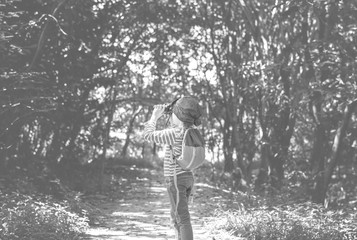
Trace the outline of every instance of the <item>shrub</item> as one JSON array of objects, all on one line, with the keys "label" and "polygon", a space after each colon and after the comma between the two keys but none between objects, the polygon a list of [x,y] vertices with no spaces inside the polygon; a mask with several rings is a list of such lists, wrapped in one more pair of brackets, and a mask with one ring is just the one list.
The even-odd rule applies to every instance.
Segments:
[{"label": "shrub", "polygon": [[326,210],[319,206],[308,203],[303,204],[297,204],[289,206],[284,206],[261,209],[242,209],[235,211],[220,212],[217,219],[211,223],[215,230],[224,230],[236,236],[249,240],[307,240],[305,239],[314,240],[348,240],[357,238],[357,228],[356,213],[352,213],[348,214],[347,212]]},{"label": "shrub", "polygon": [[81,217],[76,213],[71,212],[70,206],[63,204],[56,203],[49,198],[38,200],[33,197],[14,193],[10,194],[1,194],[0,201],[1,210],[0,215],[0,239],[5,240],[25,239],[28,240],[53,240],[58,239],[65,240],[72,240],[79,239],[88,227],[88,220],[84,213]]}]

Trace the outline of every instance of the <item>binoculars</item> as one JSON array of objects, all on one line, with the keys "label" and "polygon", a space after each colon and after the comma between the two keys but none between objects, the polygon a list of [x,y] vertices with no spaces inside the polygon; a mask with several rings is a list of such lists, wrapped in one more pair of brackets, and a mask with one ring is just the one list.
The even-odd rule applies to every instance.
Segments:
[{"label": "binoculars", "polygon": [[164,113],[165,114],[169,115],[172,114],[173,110],[173,108],[175,104],[180,98],[178,98],[176,99],[170,103],[165,106]]}]

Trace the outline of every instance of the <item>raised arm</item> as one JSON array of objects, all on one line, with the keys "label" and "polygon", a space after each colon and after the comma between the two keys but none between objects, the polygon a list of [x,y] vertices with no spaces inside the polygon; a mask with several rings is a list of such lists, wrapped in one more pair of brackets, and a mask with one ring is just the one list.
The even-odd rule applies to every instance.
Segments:
[{"label": "raised arm", "polygon": [[153,121],[149,120],[151,121],[145,123],[144,135],[144,139],[148,141],[157,143],[158,144],[162,144],[173,145],[173,144],[175,141],[175,130],[173,129],[156,130],[156,121]]},{"label": "raised arm", "polygon": [[175,129],[156,130],[156,123],[159,118],[163,115],[164,111],[165,105],[155,105],[154,108],[151,118],[148,122],[145,123],[144,135],[144,139],[148,141],[154,142],[158,144],[166,144],[171,145],[174,143],[175,139]]}]

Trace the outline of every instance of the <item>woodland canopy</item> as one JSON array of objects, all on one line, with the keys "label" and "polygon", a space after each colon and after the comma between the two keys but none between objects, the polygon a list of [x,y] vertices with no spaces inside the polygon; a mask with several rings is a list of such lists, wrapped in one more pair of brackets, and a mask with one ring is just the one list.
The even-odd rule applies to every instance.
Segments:
[{"label": "woodland canopy", "polygon": [[153,105],[172,101],[176,96],[193,95],[197,97],[206,111],[201,128],[207,143],[207,161],[214,179],[220,180],[225,174],[258,191],[288,187],[294,190],[297,197],[304,197],[316,203],[336,205],[356,201],[357,91],[357,2],[346,0],[298,0],[294,1],[268,0],[24,0],[7,0],[0,2],[0,171],[4,174],[20,168],[40,175],[53,174],[64,179],[76,179],[76,169],[85,168],[102,173],[109,161],[114,162],[137,160],[153,164],[158,157],[160,146],[153,146],[142,139],[143,122],[148,121]]}]

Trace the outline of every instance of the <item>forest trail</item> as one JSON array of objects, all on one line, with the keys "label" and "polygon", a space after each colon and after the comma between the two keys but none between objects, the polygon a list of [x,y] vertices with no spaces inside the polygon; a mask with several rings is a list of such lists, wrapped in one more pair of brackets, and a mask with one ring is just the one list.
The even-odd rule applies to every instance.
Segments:
[{"label": "forest trail", "polygon": [[[164,184],[163,177],[153,170],[150,174],[145,177],[137,177],[129,183],[125,185],[124,190],[122,185],[117,191],[126,192],[122,198],[113,199],[109,199],[105,197],[96,196],[96,206],[102,213],[99,221],[96,226],[90,228],[87,232],[86,240],[146,240],[155,239],[160,240],[175,239],[174,232],[171,226],[169,214],[170,208],[167,192]],[[191,216],[195,240],[224,239],[237,239],[232,236],[227,238],[217,237],[209,228],[208,222],[214,218],[215,209],[221,204],[222,196],[218,190],[205,184],[196,183],[196,192],[194,200],[190,205]]]}]

